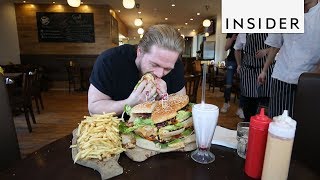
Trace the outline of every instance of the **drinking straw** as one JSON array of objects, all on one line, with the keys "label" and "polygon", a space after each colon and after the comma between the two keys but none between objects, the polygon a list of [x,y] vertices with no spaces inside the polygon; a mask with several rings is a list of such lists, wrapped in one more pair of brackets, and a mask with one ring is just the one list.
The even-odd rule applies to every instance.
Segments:
[{"label": "drinking straw", "polygon": [[202,81],[202,95],[201,104],[204,105],[205,103],[205,96],[206,82],[207,65],[207,63],[204,63],[203,66],[203,71],[201,72],[203,72],[202,76],[203,74]]}]

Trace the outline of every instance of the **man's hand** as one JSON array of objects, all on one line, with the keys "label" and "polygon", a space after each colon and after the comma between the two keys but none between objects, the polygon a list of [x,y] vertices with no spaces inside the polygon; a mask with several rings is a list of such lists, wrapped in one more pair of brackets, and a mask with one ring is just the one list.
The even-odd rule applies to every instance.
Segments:
[{"label": "man's hand", "polygon": [[261,49],[256,52],[255,57],[259,59],[260,58],[262,58],[267,55],[268,49]]},{"label": "man's hand", "polygon": [[156,80],[155,78],[156,87],[156,91],[158,95],[156,99],[159,99],[157,100],[161,99],[161,95],[167,93],[167,86],[165,81],[159,78],[157,78]]},{"label": "man's hand", "polygon": [[259,75],[257,80],[259,84],[264,84],[266,79],[266,74],[263,70]]},{"label": "man's hand", "polygon": [[147,80],[143,80],[135,90],[133,90],[129,97],[127,99],[127,104],[131,106],[133,106],[142,103],[146,101],[150,101],[154,99],[157,91],[157,89],[154,83],[150,82],[147,82]]},{"label": "man's hand", "polygon": [[237,68],[237,72],[239,75],[240,71],[241,65],[238,65]]}]

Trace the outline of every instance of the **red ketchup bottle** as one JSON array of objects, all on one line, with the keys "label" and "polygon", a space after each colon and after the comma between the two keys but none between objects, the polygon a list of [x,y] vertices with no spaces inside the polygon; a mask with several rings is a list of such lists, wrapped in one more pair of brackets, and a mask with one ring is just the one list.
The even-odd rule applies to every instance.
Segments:
[{"label": "red ketchup bottle", "polygon": [[245,164],[245,173],[250,177],[257,179],[261,177],[262,173],[264,158],[267,139],[269,123],[272,122],[270,118],[264,114],[264,108],[261,108],[260,113],[250,118],[249,133],[247,150]]}]

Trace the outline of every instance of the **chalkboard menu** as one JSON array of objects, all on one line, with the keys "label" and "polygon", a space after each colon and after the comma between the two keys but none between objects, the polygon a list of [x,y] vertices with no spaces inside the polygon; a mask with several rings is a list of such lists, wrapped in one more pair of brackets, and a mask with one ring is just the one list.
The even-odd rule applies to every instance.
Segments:
[{"label": "chalkboard menu", "polygon": [[37,12],[36,15],[37,20],[38,36],[39,42],[88,42],[92,43],[95,42],[94,26],[94,22],[93,13],[64,13],[42,12]]}]

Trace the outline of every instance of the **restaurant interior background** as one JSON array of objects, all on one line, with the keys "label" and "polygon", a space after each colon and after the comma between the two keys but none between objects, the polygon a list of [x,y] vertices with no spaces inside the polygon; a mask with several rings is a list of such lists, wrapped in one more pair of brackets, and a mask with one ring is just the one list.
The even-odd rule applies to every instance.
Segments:
[{"label": "restaurant interior background", "polygon": [[[178,29],[185,38],[186,46],[183,57],[196,57],[201,43],[206,35],[206,41],[214,42],[215,46],[213,51],[216,61],[224,60],[227,54],[224,50],[225,40],[225,34],[221,33],[221,0],[200,0],[196,2],[189,0],[170,0],[166,1],[148,0],[138,0],[132,9],[125,9],[121,0],[92,0],[82,1],[81,7],[72,7],[67,4],[67,0],[31,0],[27,1],[19,0],[3,0],[0,5],[0,21],[1,25],[0,34],[0,38],[2,42],[0,46],[0,65],[13,64],[35,64],[45,67],[49,77],[49,87],[52,89],[68,89],[67,76],[65,66],[71,61],[80,64],[80,66],[91,67],[94,63],[97,56],[106,49],[123,44],[138,44],[140,37],[137,31],[141,27],[145,30],[151,25],[161,23],[171,24]],[[94,33],[92,42],[41,42],[38,33],[36,12],[91,13],[93,14]],[[211,20],[211,24],[207,29],[202,24],[205,19]],[[135,19],[141,19],[144,23],[140,26],[134,24]]]}]

